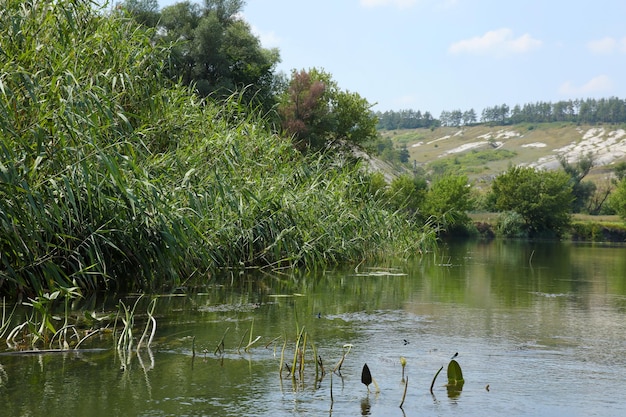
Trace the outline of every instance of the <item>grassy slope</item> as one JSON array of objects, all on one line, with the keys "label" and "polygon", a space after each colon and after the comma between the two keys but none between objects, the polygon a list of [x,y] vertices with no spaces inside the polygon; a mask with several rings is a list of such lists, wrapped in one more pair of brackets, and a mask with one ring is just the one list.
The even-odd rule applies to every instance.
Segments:
[{"label": "grassy slope", "polygon": [[[532,164],[543,158],[554,156],[556,150],[574,142],[580,142],[584,133],[595,126],[581,126],[565,123],[534,124],[524,124],[509,126],[494,126],[482,125],[459,128],[416,129],[412,130],[384,131],[383,136],[390,137],[397,145],[406,144],[410,153],[410,158],[428,169],[447,160],[452,164],[456,157],[460,170],[466,173],[479,184],[485,182],[507,169],[510,164]],[[483,135],[491,135],[493,141],[503,143],[499,148],[499,156],[494,147],[488,144],[459,153],[446,154],[460,146],[486,140]],[[601,166],[593,169],[588,178],[594,180],[599,180],[607,174],[609,166]],[[622,126],[599,126],[605,128],[607,133],[622,128]],[[497,136],[506,132],[515,132],[518,136],[506,138]],[[522,147],[534,143],[544,143],[546,147]]]}]

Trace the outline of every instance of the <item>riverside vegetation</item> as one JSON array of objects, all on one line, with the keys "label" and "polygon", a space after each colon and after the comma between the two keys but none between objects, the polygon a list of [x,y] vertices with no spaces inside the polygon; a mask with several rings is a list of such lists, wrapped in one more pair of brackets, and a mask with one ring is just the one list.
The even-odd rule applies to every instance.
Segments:
[{"label": "riverside vegetation", "polygon": [[171,49],[151,43],[151,31],[139,28],[136,22],[122,14],[104,12],[88,1],[28,2],[8,0],[0,13],[0,37],[2,41],[0,72],[0,293],[9,297],[42,295],[63,288],[77,288],[84,293],[111,290],[160,290],[177,287],[193,279],[207,280],[225,268],[323,266],[390,253],[413,254],[430,247],[435,240],[431,227],[413,222],[409,214],[371,198],[370,178],[357,161],[338,152],[298,153],[290,139],[274,133],[268,114],[245,104],[238,93],[218,103],[197,97],[190,88],[171,83],[162,70]]},{"label": "riverside vegetation", "polygon": [[[433,167],[429,175],[407,171],[391,180],[380,172],[370,173],[353,152],[358,146],[388,152],[390,141],[375,132],[376,119],[369,104],[357,94],[342,91],[327,72],[315,69],[292,72],[290,81],[272,77],[271,70],[278,59],[277,51],[263,51],[247,24],[235,17],[243,1],[206,0],[204,10],[186,3],[173,6],[162,16],[174,32],[180,11],[200,20],[193,32],[201,33],[205,24],[225,33],[219,59],[234,59],[228,85],[217,85],[214,77],[224,81],[224,76],[210,72],[184,79],[175,75],[186,67],[184,57],[211,39],[192,45],[163,37],[163,31],[121,8],[107,11],[89,0],[35,1],[25,2],[9,0],[0,13],[0,165],[0,295],[29,305],[35,314],[19,330],[30,329],[32,343],[57,341],[61,347],[73,336],[80,345],[80,337],[68,321],[67,302],[91,293],[135,291],[156,293],[209,282],[226,270],[314,268],[387,256],[411,256],[432,249],[441,233],[477,233],[467,213],[479,207],[504,211],[496,230],[503,236],[556,236],[568,233],[570,205],[589,195],[589,187],[582,187],[585,167],[564,164],[565,173],[548,174],[514,167],[494,181],[491,192],[477,197],[469,185],[472,173]],[[577,226],[574,236],[597,239],[616,229]],[[626,181],[621,178],[614,194],[614,212],[625,213]],[[239,68],[235,53],[255,52],[257,67]],[[60,328],[50,320],[52,310],[62,299],[66,318]],[[218,65],[200,53],[192,65]],[[228,49],[229,36],[251,48]],[[2,332],[15,329],[3,315]],[[532,203],[522,211],[513,197]],[[510,159],[515,153],[499,152],[495,159]],[[199,85],[218,88],[199,91]]]}]

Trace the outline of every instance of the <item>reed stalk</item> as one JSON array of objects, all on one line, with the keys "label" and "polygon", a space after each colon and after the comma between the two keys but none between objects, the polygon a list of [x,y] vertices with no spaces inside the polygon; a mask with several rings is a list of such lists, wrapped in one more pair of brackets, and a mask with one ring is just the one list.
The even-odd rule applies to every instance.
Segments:
[{"label": "reed stalk", "polygon": [[85,294],[102,290],[147,291],[180,285],[181,280],[234,268],[261,267],[271,269],[309,265],[324,266],[392,254],[414,255],[435,242],[432,230],[413,225],[403,212],[390,212],[384,203],[369,195],[370,176],[359,163],[340,158],[335,154],[300,155],[288,140],[271,131],[269,122],[251,109],[243,108],[237,94],[220,104],[198,99],[191,89],[170,83],[161,70],[169,58],[170,48],[154,44],[151,31],[140,30],[122,13],[97,11],[89,0],[68,0],[29,2],[6,0],[0,15],[0,37],[3,41],[0,68],[0,292],[13,297],[19,292],[39,296],[58,287],[79,287]]}]

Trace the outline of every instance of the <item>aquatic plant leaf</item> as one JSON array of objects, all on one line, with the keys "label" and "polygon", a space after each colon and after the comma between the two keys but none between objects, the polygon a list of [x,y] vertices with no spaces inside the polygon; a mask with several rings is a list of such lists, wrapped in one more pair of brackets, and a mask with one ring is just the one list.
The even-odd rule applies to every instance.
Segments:
[{"label": "aquatic plant leaf", "polygon": [[448,380],[448,385],[462,385],[464,382],[462,372],[460,366],[456,360],[451,360],[448,366],[447,372]]},{"label": "aquatic plant leaf", "polygon": [[362,371],[361,380],[361,382],[367,386],[369,386],[372,382],[372,376],[369,368],[367,364],[364,364]]}]

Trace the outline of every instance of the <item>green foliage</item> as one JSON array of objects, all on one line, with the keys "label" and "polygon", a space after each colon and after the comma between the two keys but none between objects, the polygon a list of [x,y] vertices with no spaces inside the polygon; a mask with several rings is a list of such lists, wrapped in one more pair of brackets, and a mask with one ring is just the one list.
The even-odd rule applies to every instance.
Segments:
[{"label": "green foliage", "polygon": [[565,157],[560,157],[559,161],[565,172],[570,178],[572,185],[573,200],[572,205],[572,211],[575,213],[580,213],[584,208],[588,207],[588,202],[594,194],[596,190],[596,184],[590,181],[582,181],[590,171],[594,164],[594,159],[593,154],[589,152],[578,160],[575,164],[571,164]]},{"label": "green foliage", "polygon": [[454,176],[450,175],[439,178],[433,182],[426,196],[423,208],[423,213],[427,216],[435,219],[435,223],[441,227],[447,229],[468,224],[470,220],[467,214],[474,206],[471,196],[471,187],[466,176],[462,175],[458,175]]},{"label": "green foliage", "polygon": [[278,49],[263,49],[259,40],[253,33],[249,25],[239,17],[244,3],[239,0],[206,0],[202,6],[186,1],[166,7],[161,11],[155,38],[165,45],[174,44],[166,69],[167,74],[173,79],[194,87],[202,97],[211,96],[221,100],[226,98],[236,91],[241,94],[246,104],[262,107],[267,113],[274,104],[274,68],[280,60]]},{"label": "green foliage", "polygon": [[226,267],[324,265],[379,255],[386,252],[416,253],[433,241],[429,230],[406,228],[407,217],[391,215],[381,202],[367,198],[370,185],[360,166],[317,155],[303,156],[294,150],[291,142],[270,132],[267,121],[253,114],[242,95],[232,96],[219,106],[199,100],[189,89],[170,85],[162,70],[170,51],[154,45],[149,32],[137,29],[136,22],[119,13],[101,14],[86,0],[26,3],[15,0],[5,2],[0,19],[3,58],[0,64],[0,294],[25,294],[32,298],[62,288],[78,287],[85,292],[109,289],[150,290],[179,285],[184,280],[208,275]]},{"label": "green foliage", "polygon": [[369,180],[369,194],[372,198],[377,199],[381,199],[387,188],[387,183],[383,174],[379,172],[374,172],[376,173],[371,174]]},{"label": "green foliage", "polygon": [[157,0],[124,0],[118,7],[128,12],[139,23],[148,27],[154,27],[157,25],[159,18],[159,9]]},{"label": "green foliage", "polygon": [[393,111],[377,112],[376,115],[379,121],[378,124],[378,129],[392,130],[401,129],[430,128],[439,126],[439,122],[427,111],[423,113],[418,110],[416,111],[408,109],[407,110]]},{"label": "green foliage", "polygon": [[614,172],[618,180],[620,180],[620,181],[626,177],[626,162],[622,161],[623,162],[616,163],[614,167]]},{"label": "green foliage", "polygon": [[436,175],[450,175],[462,173],[480,172],[486,163],[490,162],[514,158],[517,154],[516,152],[504,149],[498,149],[494,150],[475,150],[451,157],[442,158],[430,163],[429,166]]},{"label": "green foliage", "polygon": [[626,242],[626,226],[622,224],[599,222],[583,221],[585,222],[573,222],[571,229],[571,236],[572,240],[578,240],[594,242]]},{"label": "green foliage", "polygon": [[525,226],[530,236],[536,236],[550,234],[561,237],[570,223],[570,205],[572,201],[572,187],[569,176],[563,172],[547,171],[538,171],[529,167],[512,167],[506,172],[497,177],[492,184],[493,201],[496,209],[504,211],[514,211],[521,215],[525,222]]},{"label": "green foliage", "polygon": [[615,212],[618,215],[623,219],[626,220],[626,178],[622,178],[619,182],[616,189],[614,190],[609,198],[609,205]]},{"label": "green foliage", "polygon": [[376,118],[371,112],[371,105],[357,93],[341,90],[329,74],[315,68],[308,71],[302,70],[292,72],[288,86],[279,99],[278,111],[281,118],[283,129],[292,136],[297,147],[302,150],[319,150],[336,143],[363,144],[377,137]]},{"label": "green foliage", "polygon": [[496,232],[498,236],[509,238],[527,238],[529,232],[524,218],[518,213],[514,211],[507,211],[499,214],[496,225]]},{"label": "green foliage", "polygon": [[395,178],[391,183],[387,191],[387,200],[391,207],[396,210],[407,210],[411,212],[416,212],[420,209],[424,202],[428,187],[425,179],[421,177],[406,174]]}]

